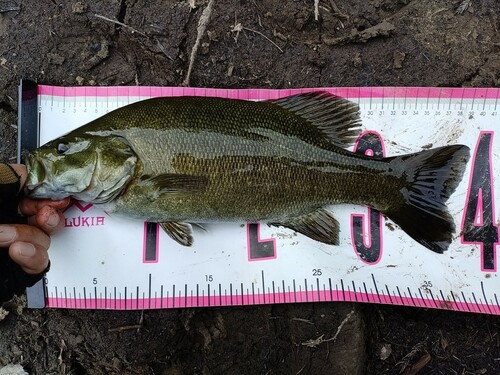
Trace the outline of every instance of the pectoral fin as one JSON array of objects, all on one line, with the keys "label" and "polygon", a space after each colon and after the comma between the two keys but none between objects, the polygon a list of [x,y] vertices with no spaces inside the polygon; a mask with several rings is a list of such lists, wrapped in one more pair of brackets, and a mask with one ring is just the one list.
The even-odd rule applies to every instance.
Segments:
[{"label": "pectoral fin", "polygon": [[163,174],[151,177],[149,176],[143,176],[142,179],[141,184],[149,184],[153,190],[160,194],[195,192],[202,192],[206,190],[208,182],[208,178],[204,176],[177,174]]},{"label": "pectoral fin", "polygon": [[180,244],[184,246],[190,246],[193,244],[192,227],[189,223],[177,222],[163,222],[159,224],[163,230],[174,240]]},{"label": "pectoral fin", "polygon": [[339,245],[339,223],[329,212],[323,209],[319,209],[311,213],[304,215],[288,221],[279,223],[269,223],[270,225],[277,226],[282,226],[291,229],[317,241],[332,245]]}]

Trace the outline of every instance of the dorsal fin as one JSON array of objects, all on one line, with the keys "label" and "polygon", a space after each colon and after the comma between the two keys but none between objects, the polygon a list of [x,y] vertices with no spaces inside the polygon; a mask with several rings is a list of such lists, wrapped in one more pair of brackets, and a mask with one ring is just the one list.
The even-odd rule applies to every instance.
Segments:
[{"label": "dorsal fin", "polygon": [[359,107],[356,103],[334,95],[324,91],[319,91],[295,95],[279,99],[269,101],[296,114],[311,123],[323,132],[333,144],[339,147],[346,148],[352,146],[361,131],[361,123],[359,115]]}]

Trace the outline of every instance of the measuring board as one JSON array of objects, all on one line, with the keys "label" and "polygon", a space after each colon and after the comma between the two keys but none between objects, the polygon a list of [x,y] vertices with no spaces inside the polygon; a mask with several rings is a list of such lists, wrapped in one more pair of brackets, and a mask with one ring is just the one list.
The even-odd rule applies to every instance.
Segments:
[{"label": "measuring board", "polygon": [[[66,212],[65,228],[54,236],[50,251],[52,267],[43,283],[28,292],[31,307],[106,309],[140,309],[332,301],[366,302],[500,314],[500,282],[497,271],[498,215],[495,209],[500,162],[500,141],[494,132],[500,128],[499,89],[449,88],[320,88],[360,104],[362,128],[353,150],[370,154],[393,156],[451,144],[467,144],[471,149],[471,157],[462,181],[447,203],[457,227],[456,238],[446,253],[437,254],[421,246],[390,221],[377,212],[361,206],[343,205],[328,207],[340,223],[340,247],[323,244],[286,229],[243,223],[207,224],[207,232],[195,230],[193,247],[186,248],[171,240],[157,225],[106,214],[96,206],[75,202]],[[240,90],[162,87],[65,87],[37,86],[36,112],[24,106],[26,113],[35,112],[40,145],[123,105],[152,97],[192,95],[259,100],[266,100],[318,89],[269,90],[265,89]]]}]

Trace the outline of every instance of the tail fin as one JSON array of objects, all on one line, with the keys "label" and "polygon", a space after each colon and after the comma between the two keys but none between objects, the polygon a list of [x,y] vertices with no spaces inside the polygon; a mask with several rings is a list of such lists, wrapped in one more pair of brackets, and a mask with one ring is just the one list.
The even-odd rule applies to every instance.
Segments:
[{"label": "tail fin", "polygon": [[402,190],[402,199],[395,199],[395,205],[384,213],[404,230],[411,237],[424,246],[438,253],[444,252],[449,246],[453,238],[455,227],[453,219],[449,213],[445,203],[461,181],[469,156],[469,147],[462,145],[453,145],[424,151],[418,153],[400,156],[392,158],[391,162],[404,170],[403,175],[408,180],[406,185]]}]

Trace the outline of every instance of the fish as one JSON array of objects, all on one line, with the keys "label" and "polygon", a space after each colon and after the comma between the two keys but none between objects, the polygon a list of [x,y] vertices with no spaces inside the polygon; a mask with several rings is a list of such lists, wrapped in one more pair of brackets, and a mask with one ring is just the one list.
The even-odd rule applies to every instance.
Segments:
[{"label": "fish", "polygon": [[100,205],[108,212],[159,223],[169,236],[182,245],[191,246],[193,242],[192,224],[219,222],[261,222],[291,229],[317,241],[331,245],[339,245],[339,223],[328,206],[346,203],[368,206],[381,212],[421,245],[437,253],[445,251],[453,240],[455,225],[445,203],[461,181],[471,150],[465,145],[450,145],[399,156],[383,157],[366,156],[349,151],[362,129],[359,105],[324,91],[314,91],[266,101],[251,101],[210,97],[162,97],[143,100],[112,111],[28,153],[26,160],[28,172],[25,195],[34,199],[61,199],[69,196],[77,200]]}]

